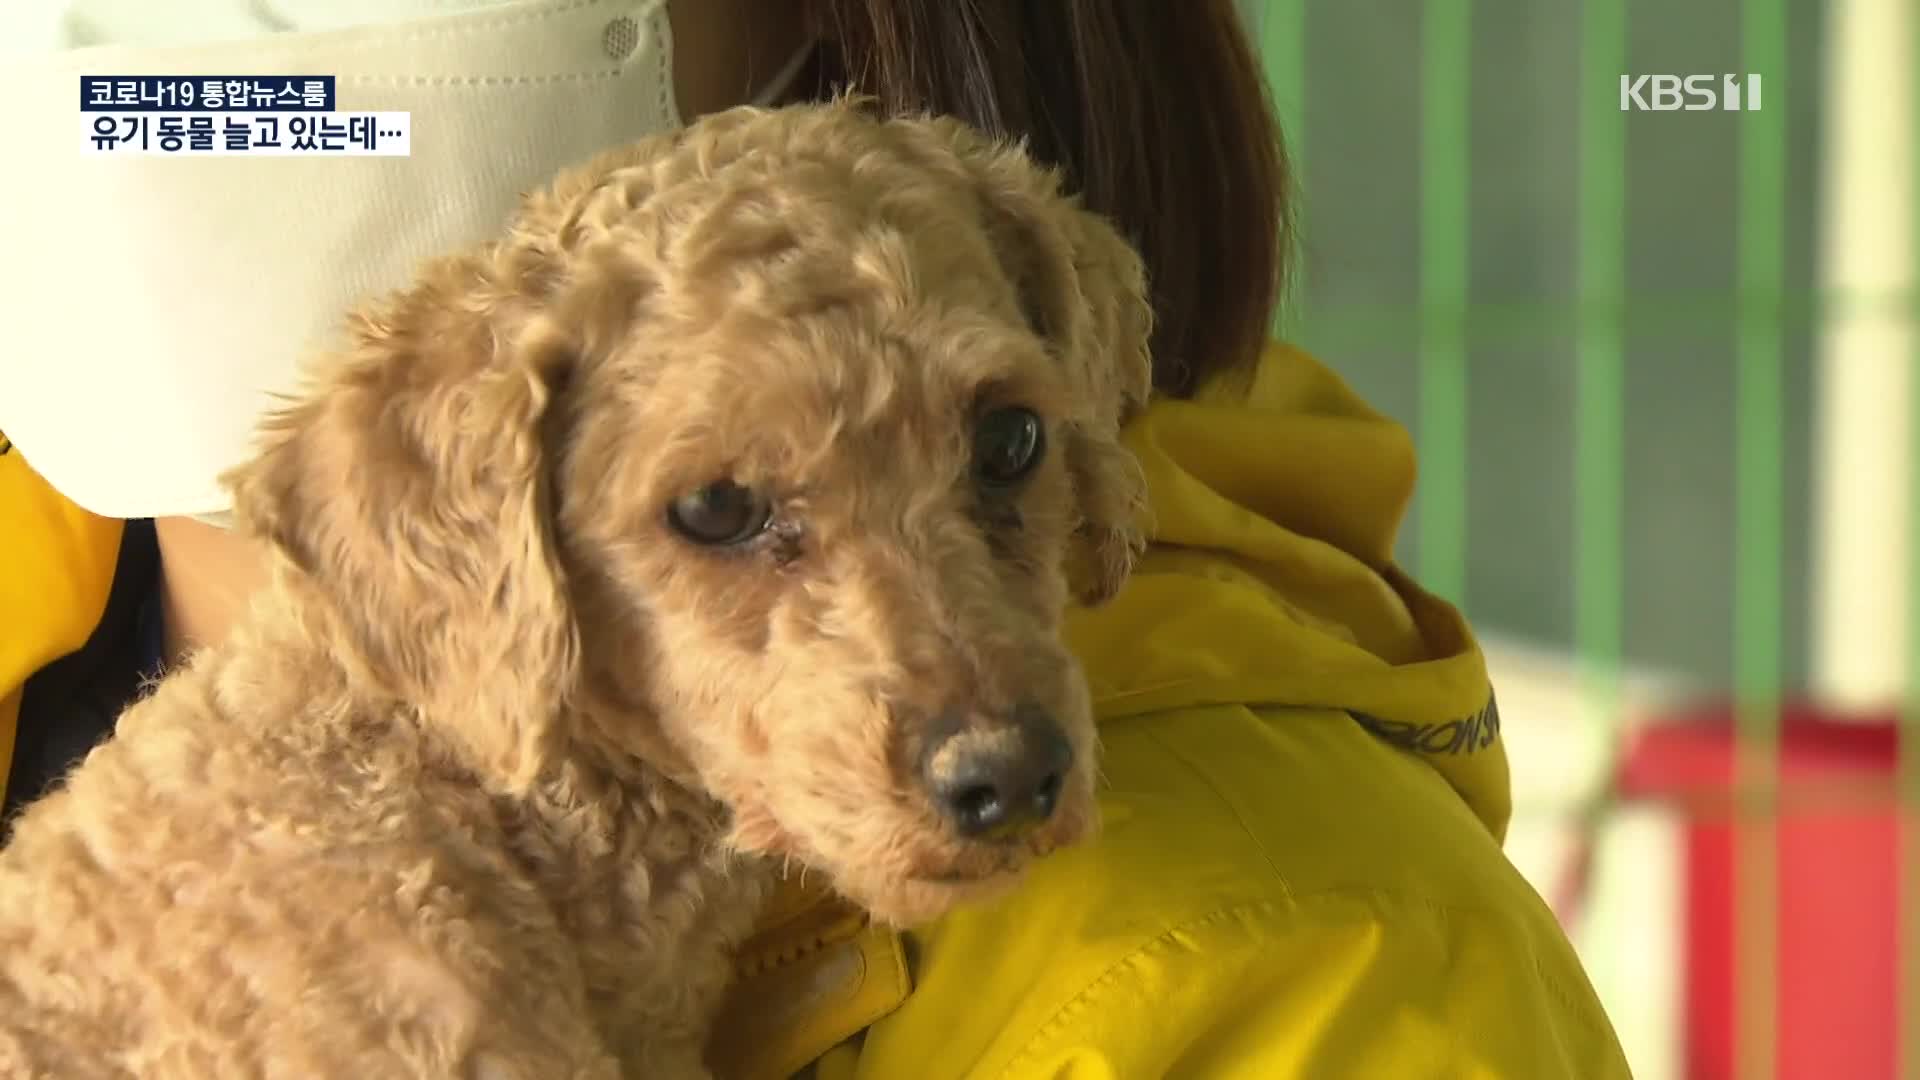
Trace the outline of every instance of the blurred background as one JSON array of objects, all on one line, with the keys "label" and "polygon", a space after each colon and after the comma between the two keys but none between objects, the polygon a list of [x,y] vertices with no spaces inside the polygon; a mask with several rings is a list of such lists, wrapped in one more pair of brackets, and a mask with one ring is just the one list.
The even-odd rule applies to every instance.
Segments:
[{"label": "blurred background", "polygon": [[[1277,330],[1340,369],[1368,399],[1406,423],[1421,446],[1422,484],[1399,554],[1427,584],[1463,607],[1484,636],[1513,756],[1517,813],[1507,850],[1570,928],[1641,1079],[1920,1077],[1919,843],[1912,828],[1920,738],[1898,739],[1916,711],[1916,488],[1915,269],[1920,262],[1914,146],[1920,127],[1920,2],[1898,0],[1244,0],[1299,172],[1300,270]],[[1621,108],[1621,75],[1762,75],[1758,110],[1632,111]]]}]

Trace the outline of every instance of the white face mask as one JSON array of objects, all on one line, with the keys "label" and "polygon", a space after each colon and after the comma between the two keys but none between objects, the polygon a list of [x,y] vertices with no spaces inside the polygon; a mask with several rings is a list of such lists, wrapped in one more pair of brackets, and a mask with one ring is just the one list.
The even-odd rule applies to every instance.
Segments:
[{"label": "white face mask", "polygon": [[[297,384],[302,363],[336,340],[348,308],[406,282],[425,258],[471,246],[497,234],[523,192],[602,149],[678,126],[665,1],[469,0],[452,15],[394,19],[395,3],[302,2],[316,13],[291,32],[259,25],[259,0],[193,0],[193,6],[237,12],[217,43],[169,43],[158,10],[180,19],[189,4],[118,0],[90,6],[122,10],[142,25],[116,39],[139,42],[10,59],[0,69],[0,127],[9,132],[10,160],[0,218],[10,255],[0,262],[0,428],[52,486],[89,511],[116,517],[191,515],[220,521],[230,505],[216,477],[248,456],[257,419]],[[83,75],[335,75],[339,110],[411,112],[411,157],[148,157],[80,154],[79,77]],[[804,65],[810,49],[793,58],[758,98],[776,101]],[[377,9],[383,22],[339,27],[345,10],[365,20]]]}]

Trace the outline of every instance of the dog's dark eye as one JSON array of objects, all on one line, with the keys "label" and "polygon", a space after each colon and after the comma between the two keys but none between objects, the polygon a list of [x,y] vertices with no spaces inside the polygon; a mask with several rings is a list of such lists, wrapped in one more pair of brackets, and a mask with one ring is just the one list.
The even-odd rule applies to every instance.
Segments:
[{"label": "dog's dark eye", "polygon": [[1006,406],[987,413],[978,422],[974,439],[974,468],[979,481],[990,487],[1007,487],[1017,483],[1029,474],[1042,458],[1044,449],[1044,428],[1039,418],[1028,409]]},{"label": "dog's dark eye", "polygon": [[771,515],[769,502],[750,489],[730,481],[719,481],[677,498],[668,508],[669,523],[687,538],[701,544],[718,546],[740,543],[758,534],[766,527]]}]

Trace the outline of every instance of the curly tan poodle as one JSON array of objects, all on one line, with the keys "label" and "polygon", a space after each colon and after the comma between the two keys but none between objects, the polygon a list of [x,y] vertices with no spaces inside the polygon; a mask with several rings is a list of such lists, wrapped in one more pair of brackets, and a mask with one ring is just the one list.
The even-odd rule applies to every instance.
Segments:
[{"label": "curly tan poodle", "polygon": [[414,284],[352,322],[351,344],[318,368],[311,388],[264,425],[260,454],[231,477],[240,527],[275,550],[275,583],[232,639],[199,653],[121,717],[116,736],[18,821],[0,862],[0,1073],[68,1078],[467,1077],[489,1080],[703,1075],[700,1051],[738,944],[784,865],[807,868],[884,920],[912,924],[1011,884],[1028,861],[1095,829],[1095,739],[1085,681],[1057,633],[1069,599],[1097,602],[1118,588],[1139,545],[1140,477],[1117,432],[1148,392],[1148,310],[1138,258],[1021,152],[947,120],[883,119],[846,100],[821,107],[735,111],[594,160],[527,199],[502,241],[427,266]]}]

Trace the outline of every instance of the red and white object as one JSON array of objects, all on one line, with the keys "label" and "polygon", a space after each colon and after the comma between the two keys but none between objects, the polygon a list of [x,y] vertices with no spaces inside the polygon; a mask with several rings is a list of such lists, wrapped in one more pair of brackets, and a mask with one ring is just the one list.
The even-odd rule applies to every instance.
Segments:
[{"label": "red and white object", "polygon": [[[1746,899],[1737,890],[1734,803],[1736,735],[1732,708],[1722,705],[1659,718],[1636,728],[1621,758],[1614,785],[1618,805],[1658,810],[1678,841],[1654,846],[1678,865],[1623,866],[1618,859],[1597,859],[1595,877],[1613,877],[1615,893],[1639,878],[1657,890],[1677,872],[1678,956],[1648,955],[1641,961],[1653,969],[1678,961],[1676,1074],[1690,1080],[1730,1080],[1735,1076],[1736,1038],[1773,1037],[1778,1080],[1892,1080],[1897,1065],[1900,810],[1896,795],[1898,728],[1893,715],[1840,716],[1797,705],[1783,710],[1778,763],[1779,795],[1755,822],[1773,828],[1777,855],[1776,1012],[1771,1033],[1737,1032],[1738,995],[1745,990],[1736,952],[1736,910]],[[1631,953],[1636,944],[1630,933],[1612,935],[1613,947]],[[1586,910],[1603,918],[1592,897]]]}]

